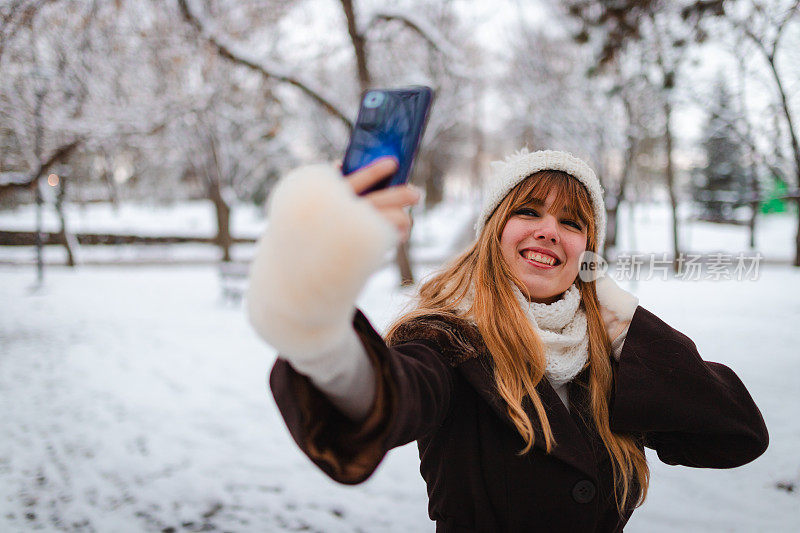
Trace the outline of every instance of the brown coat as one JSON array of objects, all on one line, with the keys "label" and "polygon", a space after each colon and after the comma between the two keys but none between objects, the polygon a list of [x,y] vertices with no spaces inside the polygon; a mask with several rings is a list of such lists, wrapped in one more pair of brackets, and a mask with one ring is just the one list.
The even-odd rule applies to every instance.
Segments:
[{"label": "brown coat", "polygon": [[[430,517],[437,522],[437,531],[452,532],[591,532],[621,531],[631,514],[630,508],[620,517],[613,498],[611,462],[591,422],[586,392],[586,370],[569,385],[569,412],[545,378],[537,385],[557,443],[551,454],[545,453],[542,434],[538,432],[533,450],[524,456],[517,455],[525,444],[508,417],[494,385],[489,355],[476,328],[460,319],[416,319],[398,331],[400,342],[389,348],[359,311],[353,323],[378,373],[377,400],[365,423],[355,424],[338,412],[320,391],[282,359],[278,359],[269,379],[277,404],[295,441],[316,465],[337,482],[353,484],[367,480],[389,449],[417,440],[421,459],[421,472],[428,486]],[[769,437],[760,413],[741,381],[727,366],[701,360],[692,341],[639,306],[633,318],[619,363],[614,365],[615,384],[611,402],[611,423],[613,431],[634,433],[666,463],[698,467],[727,468],[749,463],[765,451]],[[530,403],[526,408],[532,420],[537,419]]]}]

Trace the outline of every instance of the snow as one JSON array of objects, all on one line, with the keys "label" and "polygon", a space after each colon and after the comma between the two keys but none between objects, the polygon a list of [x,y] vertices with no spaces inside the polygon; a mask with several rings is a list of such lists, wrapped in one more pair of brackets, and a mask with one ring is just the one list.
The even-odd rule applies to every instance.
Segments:
[{"label": "snow", "polygon": [[[152,204],[122,203],[116,207],[109,203],[92,203],[83,205],[68,203],[64,208],[68,228],[74,233],[104,233],[137,234],[147,236],[193,236],[212,237],[216,232],[215,207],[210,201],[189,201],[176,204],[156,205]],[[263,222],[262,210],[251,205],[239,204],[232,211],[231,231],[235,236],[256,237]],[[29,204],[6,210],[0,210],[0,227],[8,231],[31,231],[35,229],[36,205]],[[56,211],[50,205],[43,208],[43,231],[56,232],[60,227]]]},{"label": "snow", "polygon": [[[180,530],[369,532],[434,531],[427,514],[425,486],[418,472],[418,455],[414,444],[392,451],[370,481],[354,487],[339,486],[326,478],[298,450],[284,426],[264,381],[276,354],[254,336],[241,307],[223,301],[215,264],[188,265],[47,267],[43,289],[31,291],[35,275],[29,266],[0,264],[0,531],[176,531]],[[639,296],[642,304],[694,340],[704,358],[729,365],[738,373],[761,409],[770,431],[771,444],[765,455],[745,467],[719,471],[665,466],[651,453],[651,494],[625,530],[633,532],[796,531],[800,520],[800,495],[776,488],[777,483],[800,483],[798,396],[800,392],[800,360],[797,356],[800,270],[772,263],[763,265],[754,281],[690,281],[654,279],[623,284]],[[469,225],[470,209],[451,204],[416,221],[417,277],[430,272],[436,259],[457,249],[456,232]],[[408,301],[412,290],[398,288],[396,271],[390,264],[371,278],[358,303],[379,328],[384,328]],[[661,207],[637,208],[637,233],[629,250],[664,251],[670,238]],[[746,250],[746,229],[695,224],[689,233],[692,250]],[[765,219],[759,234],[760,249],[768,256],[789,257],[793,223],[791,217]],[[164,216],[162,229],[209,231],[210,207],[204,216]],[[155,208],[130,215],[129,227],[146,232],[149,216],[160,216]],[[256,214],[242,215],[241,232],[255,231],[264,223]],[[16,215],[0,214],[0,228],[26,211],[17,209]],[[111,228],[112,221],[97,217],[95,228]],[[0,260],[11,262],[7,247],[0,249]],[[82,247],[85,255],[102,254],[91,247]]]}]

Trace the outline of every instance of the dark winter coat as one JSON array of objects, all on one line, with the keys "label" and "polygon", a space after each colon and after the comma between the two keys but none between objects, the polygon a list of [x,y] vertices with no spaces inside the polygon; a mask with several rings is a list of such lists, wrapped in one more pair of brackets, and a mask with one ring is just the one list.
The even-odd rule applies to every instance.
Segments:
[{"label": "dark winter coat", "polygon": [[[545,378],[537,386],[557,443],[550,454],[546,453],[542,433],[537,431],[534,449],[522,456],[517,454],[525,445],[508,416],[494,385],[489,354],[476,327],[460,319],[422,318],[407,323],[398,332],[399,342],[389,348],[360,311],[354,317],[354,326],[377,371],[377,400],[365,423],[355,424],[338,412],[320,391],[282,359],[277,360],[269,380],[276,402],[295,441],[316,465],[337,482],[353,484],[367,480],[389,449],[417,440],[421,459],[421,472],[428,487],[430,517],[436,521],[437,532],[600,532],[621,531],[632,511],[631,505],[620,517],[613,497],[611,461],[590,419],[586,369],[569,385],[569,412]],[[739,378],[726,366],[701,360],[692,341],[639,306],[631,322],[619,363],[614,362],[614,388],[610,404],[612,430],[636,435],[642,445],[655,449],[663,462],[698,467],[727,468],[742,465],[764,453],[769,439],[761,414]],[[538,420],[529,402],[525,407],[531,420]]]}]

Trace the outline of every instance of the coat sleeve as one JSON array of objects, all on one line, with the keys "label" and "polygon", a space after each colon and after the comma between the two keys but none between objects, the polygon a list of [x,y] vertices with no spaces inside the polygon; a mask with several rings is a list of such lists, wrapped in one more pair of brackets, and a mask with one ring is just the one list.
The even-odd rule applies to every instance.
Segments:
[{"label": "coat sleeve", "polygon": [[280,412],[293,438],[302,451],[324,472],[335,481],[347,484],[356,484],[365,480],[372,474],[388,451],[428,434],[441,425],[449,410],[453,384],[453,371],[443,358],[434,340],[427,339],[405,342],[390,348],[361,312],[357,311],[352,324],[365,348],[376,373],[376,398],[364,422],[354,422],[336,409],[326,396],[306,377],[294,370],[286,360],[278,357],[270,375],[270,387]]},{"label": "coat sleeve", "polygon": [[611,426],[613,431],[643,435],[645,445],[656,450],[660,459],[667,464],[697,467],[728,468],[746,464],[761,455],[768,446],[768,432],[760,412],[744,385],[732,370],[722,364],[702,361],[692,341],[640,306],[633,317],[618,365],[611,408]]}]

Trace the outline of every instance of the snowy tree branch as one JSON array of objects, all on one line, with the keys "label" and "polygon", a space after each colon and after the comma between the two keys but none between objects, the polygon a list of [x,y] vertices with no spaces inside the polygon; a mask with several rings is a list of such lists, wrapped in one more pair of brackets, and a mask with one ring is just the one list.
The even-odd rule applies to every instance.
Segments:
[{"label": "snowy tree branch", "polygon": [[782,20],[778,24],[776,34],[773,42],[772,49],[772,57],[774,58],[777,51],[778,45],[784,29],[788,23],[796,13],[797,10],[800,5],[800,0],[797,0],[786,12]]},{"label": "snowy tree branch", "polygon": [[191,9],[189,5],[190,0],[178,0],[178,4],[184,18],[211,44],[215,47],[220,55],[234,63],[245,66],[267,78],[290,84],[298,89],[320,105],[332,115],[342,121],[348,129],[352,129],[352,122],[340,108],[308,82],[301,80],[280,66],[271,64],[261,59],[251,56],[245,51],[237,47],[236,43],[230,42],[216,31],[213,22],[205,19],[199,14]]},{"label": "snowy tree branch", "polygon": [[362,91],[365,91],[371,83],[371,79],[367,61],[366,42],[365,44],[364,34],[358,31],[352,0],[341,0],[347,23],[348,30],[354,49],[360,86]]},{"label": "snowy tree branch", "polygon": [[415,17],[407,12],[396,10],[381,10],[373,13],[363,33],[365,33],[379,22],[386,21],[397,20],[418,34],[433,47],[446,56],[453,60],[461,61],[462,57],[460,51],[454,46],[437,30],[425,20],[419,17]]},{"label": "snowy tree branch", "polygon": [[53,152],[48,159],[40,163],[40,165],[29,174],[28,178],[23,181],[15,181],[0,184],[0,198],[5,193],[13,189],[30,189],[34,187],[42,176],[49,171],[52,166],[68,157],[84,142],[84,138],[79,138],[67,144],[61,146]]},{"label": "snowy tree branch", "polygon": [[756,144],[749,134],[740,130],[738,118],[726,117],[711,108],[709,115],[712,119],[720,121],[721,123],[730,127],[730,131],[734,134],[741,143],[747,146],[756,161],[761,163],[771,172],[783,181],[789,183],[788,175],[776,164],[771,162],[769,158]]},{"label": "snowy tree branch", "polygon": [[22,26],[30,23],[38,11],[47,4],[57,0],[34,0],[32,1],[20,0],[9,4],[2,12],[0,28],[0,58],[1,60],[5,50],[5,45],[14,35],[18,29]]}]

